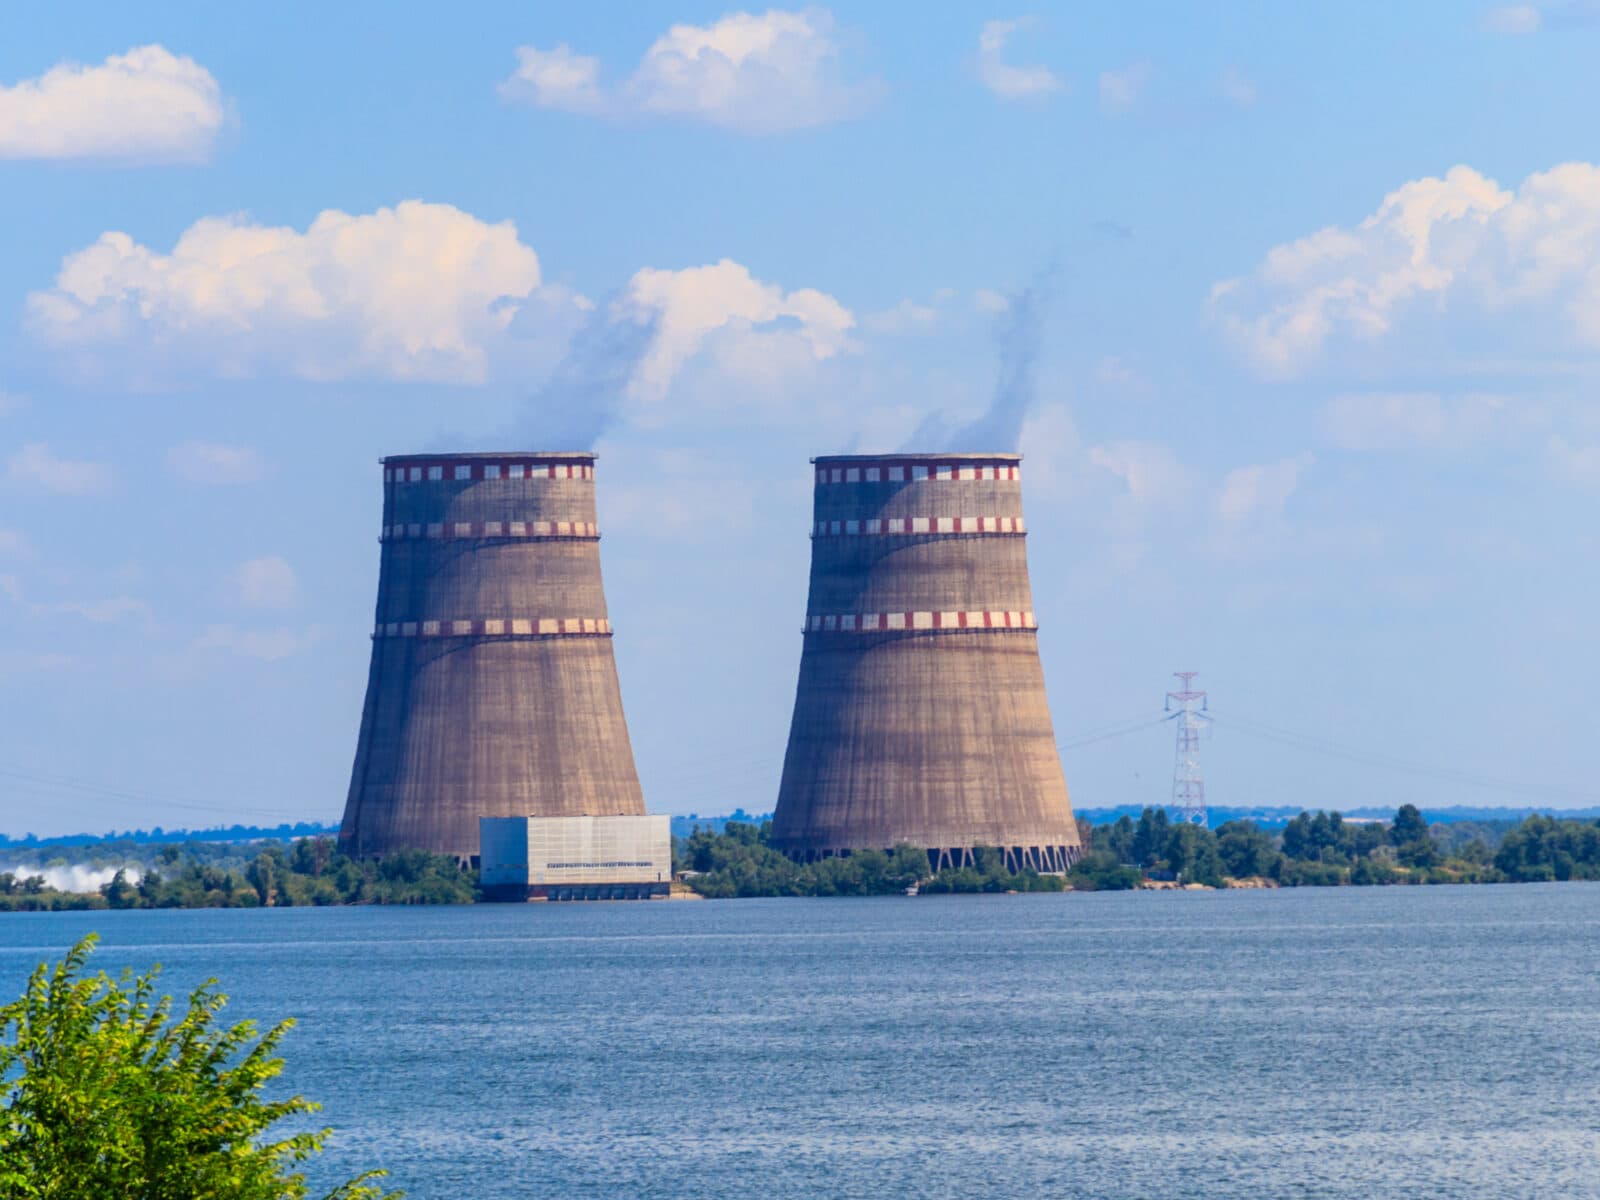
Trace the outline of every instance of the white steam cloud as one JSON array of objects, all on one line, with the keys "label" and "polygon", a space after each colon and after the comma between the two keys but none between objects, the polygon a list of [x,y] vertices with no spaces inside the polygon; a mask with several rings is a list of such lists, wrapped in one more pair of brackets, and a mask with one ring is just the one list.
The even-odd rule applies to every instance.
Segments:
[{"label": "white steam cloud", "polygon": [[921,422],[909,441],[900,448],[904,452],[1009,452],[1018,449],[1024,423],[1036,397],[1035,370],[1040,349],[1042,318],[1049,301],[1049,285],[1054,268],[1043,271],[1027,287],[1012,295],[997,316],[994,329],[1000,368],[995,394],[987,410],[975,420],[951,429],[942,414],[932,413]]},{"label": "white steam cloud", "polygon": [[0,863],[0,874],[12,874],[19,881],[34,877],[42,877],[47,888],[63,892],[86,894],[94,893],[113,880],[118,870],[122,870],[128,883],[137,885],[142,877],[141,868],[136,865],[97,867],[81,865],[42,867]]}]

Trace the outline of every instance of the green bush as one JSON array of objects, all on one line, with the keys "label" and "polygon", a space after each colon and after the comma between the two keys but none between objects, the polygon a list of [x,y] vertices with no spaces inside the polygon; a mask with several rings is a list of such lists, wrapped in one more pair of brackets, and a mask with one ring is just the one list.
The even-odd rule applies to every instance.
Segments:
[{"label": "green bush", "polygon": [[1133,867],[1123,864],[1111,850],[1096,850],[1091,852],[1074,865],[1067,879],[1075,889],[1095,891],[1104,890],[1130,890],[1138,887],[1143,879],[1142,873]]},{"label": "green bush", "polygon": [[[260,1093],[284,1067],[274,1052],[293,1021],[283,1021],[260,1037],[249,1020],[225,1028],[216,1022],[228,999],[209,981],[190,995],[186,1011],[175,1017],[171,997],[155,995],[159,968],[141,976],[85,975],[85,965],[96,939],[91,935],[71,949],[61,963],[37,967],[20,999],[0,1010],[0,1194],[10,1200],[302,1200],[310,1193],[297,1167],[319,1152],[330,1130],[272,1138],[268,1131],[282,1120],[317,1111],[318,1106],[298,1096],[269,1102]],[[377,1200],[385,1194],[368,1182],[384,1173],[373,1170],[334,1189],[325,1200]]]}]

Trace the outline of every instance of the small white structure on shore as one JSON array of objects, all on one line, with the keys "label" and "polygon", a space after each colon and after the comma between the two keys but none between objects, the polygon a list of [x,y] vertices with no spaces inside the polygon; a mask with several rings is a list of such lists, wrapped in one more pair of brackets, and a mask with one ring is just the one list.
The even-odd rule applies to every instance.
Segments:
[{"label": "small white structure on shore", "polygon": [[641,899],[668,896],[672,877],[670,817],[613,815],[560,817],[480,817],[480,883],[486,901]]}]

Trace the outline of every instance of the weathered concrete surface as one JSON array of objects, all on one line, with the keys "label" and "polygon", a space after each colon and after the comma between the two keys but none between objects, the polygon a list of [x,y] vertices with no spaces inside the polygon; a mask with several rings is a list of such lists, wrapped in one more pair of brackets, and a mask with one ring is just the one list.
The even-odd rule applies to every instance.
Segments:
[{"label": "weathered concrete surface", "polygon": [[[385,460],[384,530],[371,669],[340,841],[348,853],[365,856],[418,847],[468,858],[477,854],[479,816],[642,815],[645,811],[623,712],[602,585],[595,518],[593,454],[498,454],[405,456]],[[499,633],[451,636],[450,621],[501,622]],[[576,632],[539,633],[539,620],[569,623]],[[499,536],[480,536],[490,522],[499,522]],[[424,478],[412,482],[408,470],[420,463]],[[487,467],[499,468],[500,478],[483,478]],[[439,466],[441,479],[426,478],[430,466]],[[457,466],[475,477],[456,480]]]},{"label": "weathered concrete surface", "polygon": [[[797,858],[910,842],[935,852],[935,866],[964,861],[976,845],[1000,846],[1014,864],[1061,870],[1082,852],[1054,737],[1038,653],[1023,533],[1014,532],[889,533],[918,518],[963,529],[1015,528],[1022,513],[1018,455],[900,455],[817,458],[810,593],[795,708],[774,823],[775,844]],[[852,471],[855,477],[834,482],[834,469]],[[885,613],[909,628],[886,628]]]}]

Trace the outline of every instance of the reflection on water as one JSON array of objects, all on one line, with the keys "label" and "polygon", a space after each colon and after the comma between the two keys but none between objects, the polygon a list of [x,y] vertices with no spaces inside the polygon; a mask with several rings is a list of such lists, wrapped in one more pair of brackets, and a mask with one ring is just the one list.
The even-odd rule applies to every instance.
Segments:
[{"label": "reflection on water", "polygon": [[383,1163],[416,1200],[603,1197],[1160,1196],[1600,1196],[1600,886],[1540,886],[482,907],[20,915],[0,917],[0,996],[14,996],[30,966],[92,928],[103,934],[97,966],[165,964],[171,990],[218,975],[240,1016],[301,1018],[286,1047],[291,1086],[320,1101],[338,1133],[324,1175]]}]

